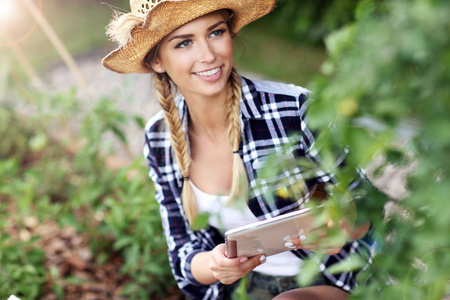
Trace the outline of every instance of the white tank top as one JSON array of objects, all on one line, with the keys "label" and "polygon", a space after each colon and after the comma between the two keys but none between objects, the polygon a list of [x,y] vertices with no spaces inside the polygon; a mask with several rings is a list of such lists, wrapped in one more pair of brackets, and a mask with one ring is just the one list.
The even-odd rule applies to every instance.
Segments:
[{"label": "white tank top", "polygon": [[[228,230],[254,222],[258,221],[246,204],[243,207],[238,209],[227,207],[225,204],[228,198],[227,196],[218,196],[207,194],[200,190],[190,181],[197,199],[200,213],[210,213],[208,224],[224,232]],[[293,276],[299,273],[302,262],[302,260],[289,251],[267,257],[266,263],[263,264],[254,269],[254,271],[269,275],[278,276]]]}]

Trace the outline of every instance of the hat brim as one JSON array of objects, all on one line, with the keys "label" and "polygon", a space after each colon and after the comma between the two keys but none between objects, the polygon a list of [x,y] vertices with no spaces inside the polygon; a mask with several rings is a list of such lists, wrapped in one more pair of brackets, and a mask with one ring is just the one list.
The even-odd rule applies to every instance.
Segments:
[{"label": "hat brim", "polygon": [[152,72],[145,62],[145,58],[148,52],[159,42],[166,36],[176,29],[189,22],[197,18],[212,12],[223,9],[227,9],[233,11],[233,16],[231,22],[231,29],[235,34],[244,26],[253,21],[269,13],[274,7],[277,0],[242,0],[238,1],[222,0],[207,1],[203,0],[188,0],[184,1],[170,1],[164,2],[156,6],[147,16],[144,24],[133,29],[131,33],[132,40],[123,47],[115,50],[108,54],[102,61],[103,66],[113,71],[120,73],[148,73]]}]

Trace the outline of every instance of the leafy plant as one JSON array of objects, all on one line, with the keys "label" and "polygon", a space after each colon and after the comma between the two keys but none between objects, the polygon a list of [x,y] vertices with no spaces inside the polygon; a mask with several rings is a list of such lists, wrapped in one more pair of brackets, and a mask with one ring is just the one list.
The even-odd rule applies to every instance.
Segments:
[{"label": "leafy plant", "polygon": [[43,285],[46,281],[46,275],[44,265],[45,253],[41,250],[33,245],[33,241],[23,242],[19,240],[15,240],[3,232],[0,236],[0,296],[3,300],[13,294],[28,299],[37,299],[42,289]]},{"label": "leafy plant", "polygon": [[[395,0],[383,5],[373,1],[362,1],[356,11],[357,21],[328,36],[326,42],[331,57],[323,68],[327,76],[316,79],[310,89],[316,92],[310,111],[311,126],[322,132],[318,144],[325,160],[334,161],[333,148],[347,146],[352,153],[347,162],[348,167],[376,168],[372,174],[374,181],[391,166],[413,170],[407,177],[408,196],[386,208],[386,220],[376,222],[375,227],[383,247],[373,263],[371,283],[355,291],[354,298],[375,299],[413,298],[438,299],[449,293],[449,271],[450,255],[448,238],[450,225],[448,212],[441,209],[447,203],[450,184],[448,178],[450,167],[447,155],[450,145],[450,120],[450,89],[448,83],[450,76],[450,55],[449,22],[450,6],[448,1],[435,1],[421,0],[409,1]],[[372,212],[372,202],[361,202],[357,212],[373,220],[378,219]],[[382,157],[382,163],[375,165],[373,160],[375,156]],[[336,176],[346,179],[345,173],[339,172]]]},{"label": "leafy plant", "polygon": [[[114,181],[118,198],[123,200],[121,202],[109,197],[104,201],[105,219],[105,224],[114,237],[113,249],[123,253],[124,263],[120,272],[127,274],[133,279],[124,289],[123,293],[133,298],[141,299],[153,294],[165,295],[167,287],[176,286],[168,262],[165,237],[161,227],[161,220],[159,212],[159,204],[153,199],[149,201],[155,192],[153,187],[149,189],[147,169],[140,161],[136,161],[133,165],[119,172]],[[132,171],[133,179],[127,179]]]},{"label": "leafy plant", "polygon": [[[450,149],[450,50],[449,28],[450,2],[440,0],[394,0],[387,3],[369,0],[359,1],[355,11],[356,21],[327,36],[326,44],[330,57],[322,68],[324,75],[316,78],[308,89],[314,91],[314,100],[309,108],[309,126],[319,134],[315,146],[322,158],[322,167],[333,172],[344,191],[351,183],[357,168],[365,168],[373,181],[392,198],[385,206],[385,198],[377,189],[363,188],[356,205],[358,221],[371,220],[374,226],[373,240],[376,257],[368,272],[361,273],[358,277],[360,285],[352,294],[351,299],[442,299],[450,294],[450,246],[449,242],[450,214],[446,207],[450,190],[448,153]],[[308,284],[318,272],[316,260],[321,260],[319,255],[304,262],[299,279],[302,284]],[[332,267],[331,272],[358,269],[361,265],[354,256]],[[331,205],[324,208],[329,217],[335,209],[343,215],[341,202],[347,197],[334,197],[331,189]],[[269,175],[285,167],[279,155],[268,161],[265,172]],[[401,186],[403,179],[388,172],[393,169],[408,170],[405,187]],[[344,148],[350,150],[341,169],[334,167]],[[391,188],[395,191],[406,187],[407,193],[392,193]],[[277,196],[291,194],[288,188]],[[384,215],[381,214],[380,206],[384,206]]]},{"label": "leafy plant", "polygon": [[360,1],[345,0],[337,1],[301,1],[279,0],[275,10],[265,17],[250,26],[257,26],[269,32],[289,39],[296,42],[305,44],[314,43],[318,44],[322,43],[325,36],[334,30],[338,29],[354,20],[354,10]]},{"label": "leafy plant", "polygon": [[[11,222],[21,224],[21,220],[31,215],[38,216],[40,224],[49,221],[57,222],[61,228],[73,227],[77,234],[90,236],[90,247],[93,257],[91,264],[103,264],[117,257],[121,258],[122,294],[129,299],[141,299],[156,295],[164,296],[175,284],[168,262],[165,239],[162,230],[158,204],[154,198],[154,188],[149,179],[143,158],[123,166],[119,172],[108,167],[106,158],[115,153],[111,143],[127,147],[126,138],[121,129],[128,121],[128,117],[117,110],[109,99],[100,99],[92,107],[80,106],[75,90],[52,95],[26,90],[18,90],[34,113],[26,118],[18,115],[13,108],[8,110],[6,104],[0,107],[0,113],[6,117],[1,119],[0,128],[5,128],[4,139],[12,142],[1,155],[3,159],[0,163],[0,225],[5,229]],[[63,298],[69,285],[82,285],[81,279],[61,274],[57,267],[51,264],[44,266],[45,253],[38,248],[41,237],[38,233],[25,243],[2,233],[0,247],[1,272],[9,276],[1,276],[0,290],[8,295],[19,292],[27,299],[38,299],[50,286],[58,298]],[[11,228],[10,232],[16,232],[18,228]],[[107,136],[110,144],[104,143]]]}]

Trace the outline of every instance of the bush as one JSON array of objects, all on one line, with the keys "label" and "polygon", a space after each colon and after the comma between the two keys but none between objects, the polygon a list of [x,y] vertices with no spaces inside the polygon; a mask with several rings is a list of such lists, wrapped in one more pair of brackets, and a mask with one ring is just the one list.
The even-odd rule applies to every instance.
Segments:
[{"label": "bush", "polygon": [[[450,162],[447,158],[450,147],[450,49],[449,28],[450,2],[438,0],[391,1],[384,6],[369,0],[360,2],[356,11],[357,21],[328,36],[326,42],[331,59],[322,67],[327,76],[316,79],[310,89],[316,92],[310,113],[311,125],[322,132],[318,145],[326,161],[334,161],[333,148],[345,146],[350,147],[349,167],[373,167],[373,157],[378,156],[384,160],[373,173],[375,178],[392,166],[413,170],[407,178],[407,193],[403,200],[396,199],[392,203],[396,211],[386,210],[386,221],[376,223],[375,229],[382,238],[378,242],[384,245],[373,263],[371,283],[355,292],[354,298],[371,299],[413,299],[440,299],[450,292],[449,278],[450,252],[449,236],[450,216],[448,209],[442,209],[448,203]],[[375,220],[370,203],[362,203],[358,211]]]},{"label": "bush", "polygon": [[[119,263],[120,273],[113,274],[116,286],[106,286],[96,296],[104,295],[108,300],[119,293],[128,299],[145,299],[155,295],[164,296],[176,285],[169,266],[165,241],[162,229],[158,204],[154,198],[154,188],[147,175],[148,171],[143,158],[122,166],[120,171],[109,168],[107,158],[111,159],[111,143],[126,145],[126,139],[121,129],[128,121],[128,117],[117,110],[109,99],[101,99],[89,109],[81,106],[75,90],[59,94],[43,94],[31,91],[22,90],[9,97],[15,102],[3,102],[0,108],[0,128],[3,140],[0,154],[2,158],[0,165],[0,223],[2,230],[0,244],[0,298],[5,298],[14,293],[24,299],[41,299],[53,292],[59,299],[84,288],[94,289],[98,274],[106,274]],[[22,100],[30,110],[26,117],[17,114],[14,107]],[[34,220],[38,224],[29,225],[25,220]],[[85,253],[77,257],[72,253]],[[47,236],[48,231],[57,232]],[[65,245],[56,247],[57,242]]]},{"label": "bush", "polygon": [[263,30],[289,39],[296,42],[304,44],[306,43],[321,44],[325,36],[334,30],[354,21],[354,11],[359,1],[348,0],[332,1],[302,1],[278,0],[276,9],[271,13],[251,26],[258,26]]}]

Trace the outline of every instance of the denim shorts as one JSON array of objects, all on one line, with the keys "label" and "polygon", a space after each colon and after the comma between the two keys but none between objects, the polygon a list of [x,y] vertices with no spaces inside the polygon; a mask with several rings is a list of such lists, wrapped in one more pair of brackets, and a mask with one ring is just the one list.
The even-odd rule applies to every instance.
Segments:
[{"label": "denim shorts", "polygon": [[[297,276],[273,276],[251,271],[246,277],[247,283],[246,287],[247,293],[247,297],[252,300],[268,300],[282,293],[293,289],[300,288],[300,287],[297,281]],[[319,274],[309,286],[326,285],[332,285],[328,279],[321,274]],[[235,284],[226,287],[226,295],[225,299],[231,299],[232,290],[237,287],[237,281]]]}]

